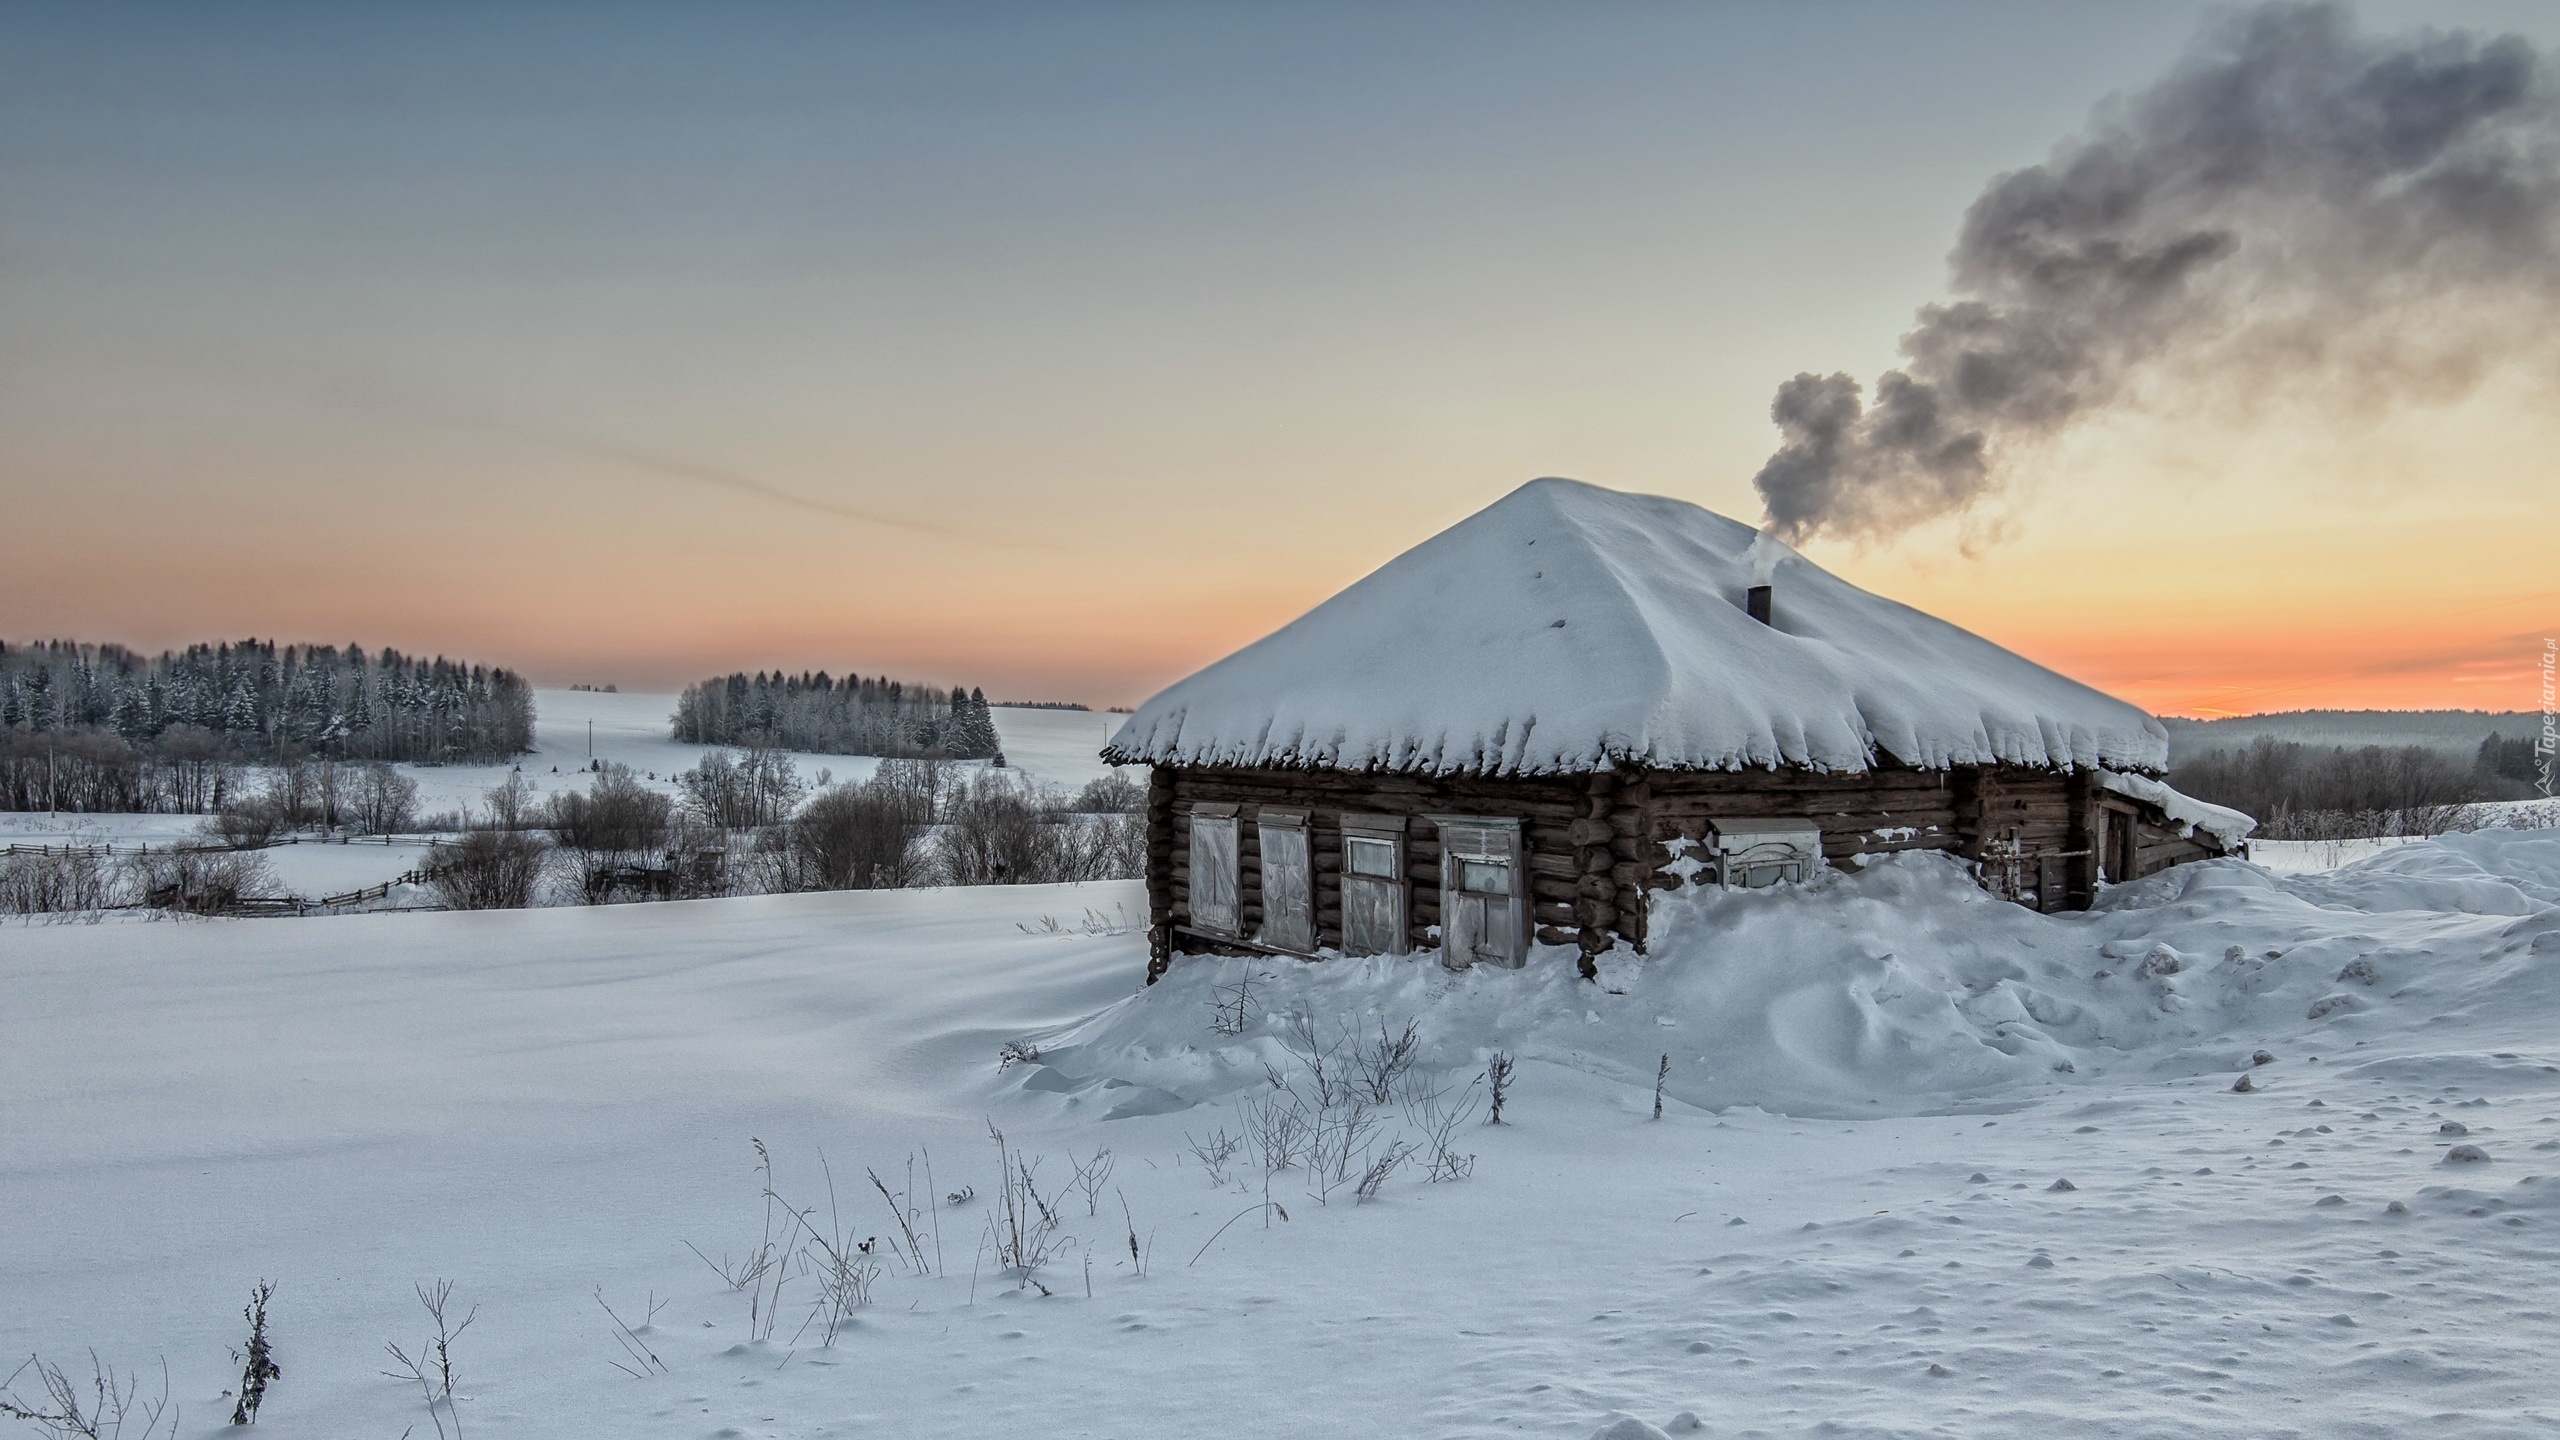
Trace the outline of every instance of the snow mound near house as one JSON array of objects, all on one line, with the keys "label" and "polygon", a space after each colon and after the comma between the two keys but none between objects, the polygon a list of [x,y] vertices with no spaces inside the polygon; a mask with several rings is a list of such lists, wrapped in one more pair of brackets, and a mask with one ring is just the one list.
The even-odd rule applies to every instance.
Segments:
[{"label": "snow mound near house", "polygon": [[1105,753],[1112,761],[1530,774],[1588,769],[1609,758],[1711,770],[1789,765],[1856,772],[1885,759],[1931,768],[1992,763],[2156,770],[2167,764],[2166,731],[2146,713],[1941,620],[1859,589],[1790,552],[1774,563],[1775,622],[1763,625],[1744,612],[1745,590],[1761,581],[1752,528],[1678,500],[1619,493],[1568,480],[1539,479],[1405,553],[1283,629],[1155,696],[1122,726]]},{"label": "snow mound near house", "polygon": [[[1049,1039],[1031,1088],[1077,1094],[1109,1087],[1152,1113],[1250,1091],[1305,1050],[1294,1016],[1312,1016],[1319,1040],[1348,1044],[1417,1023],[1422,1066],[1464,1079],[1496,1051],[1625,1083],[1632,1104],[1645,1104],[1663,1055],[1672,1061],[1667,1095],[1700,1108],[1752,1107],[1797,1115],[1865,1116],[2011,1108],[2057,1086],[2247,1072],[2254,1056],[2344,1051],[2391,1027],[2545,1025],[2560,1014],[2560,831],[2502,831],[2415,844],[2328,875],[2283,877],[2237,860],[2206,861],[2110,891],[2096,911],[2047,917],[1991,898],[1949,856],[1909,852],[1795,887],[1743,892],[1687,891],[1660,899],[1650,956],[1613,953],[1597,986],[1578,979],[1570,950],[1540,950],[1525,969],[1449,972],[1430,958],[1181,960],[1159,985]],[[1220,1033],[1242,985],[1250,988],[1241,1033]]]}]

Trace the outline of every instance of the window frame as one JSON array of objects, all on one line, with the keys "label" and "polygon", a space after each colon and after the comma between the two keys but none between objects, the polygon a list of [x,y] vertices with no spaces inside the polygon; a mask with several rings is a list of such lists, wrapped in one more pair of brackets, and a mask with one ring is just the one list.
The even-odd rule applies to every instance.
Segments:
[{"label": "window frame", "polygon": [[[1186,814],[1189,862],[1184,927],[1210,938],[1241,939],[1241,902],[1240,827],[1235,803],[1194,803]],[[1214,876],[1223,882],[1225,913],[1223,925],[1201,914],[1205,877]],[[1224,835],[1223,865],[1212,852],[1204,858],[1204,839]],[[1217,846],[1213,839],[1207,848],[1214,853]]]},{"label": "window frame", "polygon": [[[1402,956],[1411,952],[1411,883],[1409,878],[1405,817],[1347,812],[1338,817],[1337,827],[1342,845],[1341,864],[1335,876],[1340,913],[1339,947],[1345,956],[1384,955]],[[1383,844],[1388,847],[1390,871],[1386,876],[1357,873],[1350,867],[1353,842]],[[1362,906],[1373,904],[1384,913],[1376,927],[1385,932],[1386,948],[1371,949],[1355,937],[1355,922]]]},{"label": "window frame", "polygon": [[[1441,844],[1441,953],[1444,966],[1463,970],[1481,962],[1516,969],[1527,965],[1533,899],[1522,820],[1508,815],[1427,815],[1439,832]],[[1508,883],[1503,893],[1467,886],[1465,868],[1469,863],[1502,866]],[[1462,934],[1462,916],[1481,915],[1482,925],[1465,942],[1468,953],[1460,957],[1455,947]]]},{"label": "window frame", "polygon": [[[1295,808],[1261,807],[1256,814],[1263,914],[1255,939],[1257,944],[1287,953],[1312,954],[1318,949],[1314,864],[1309,811]],[[1284,852],[1295,849],[1294,887]],[[1285,920],[1276,896],[1294,901]],[[1275,867],[1275,852],[1283,855],[1282,865]]]}]

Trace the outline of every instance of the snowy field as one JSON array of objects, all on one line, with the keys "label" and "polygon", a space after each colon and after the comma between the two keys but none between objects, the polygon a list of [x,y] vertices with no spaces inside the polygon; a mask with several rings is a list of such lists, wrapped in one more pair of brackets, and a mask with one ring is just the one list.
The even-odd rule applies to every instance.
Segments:
[{"label": "snowy field", "polygon": [[[247,1287],[269,1277],[283,1375],[259,1423],[275,1437],[515,1436],[1651,1436],[2146,1436],[2545,1436],[2560,1432],[2560,1316],[2560,832],[2506,831],[2410,845],[2325,875],[2213,861],[2112,891],[2095,913],[2045,917],[1989,900],[1942,858],[1910,855],[1807,888],[1668,902],[1654,960],[1613,957],[1598,988],[1549,951],[1523,972],[1444,973],[1425,960],[1188,963],[1143,992],[1141,941],[1076,923],[1142,904],[1137,884],[785,896],[589,909],[1,930],[0,1351],[168,1370],[191,1437],[219,1428]],[[1213,1185],[1190,1142],[1238,1130],[1270,1063],[1295,1076],[1289,1012],[1332,1034],[1419,1022],[1421,1071],[1459,1093],[1495,1047],[1521,1058],[1506,1125],[1460,1131],[1474,1176],[1433,1185],[1408,1168],[1368,1204],[1316,1199],[1302,1165],[1269,1177],[1242,1157]],[[752,1250],[763,1219],[751,1136],[773,1153],[776,1188],[829,1225],[822,1154],[847,1228],[891,1245],[892,1215],[863,1172],[915,1197],[927,1276],[891,1260],[832,1348],[805,1322],[814,1282],[794,1280],[770,1340],[702,1259]],[[998,1188],[991,1120],[1052,1189],[1104,1147],[1114,1169],[1099,1195],[1059,1194],[1069,1242],[1028,1287],[1000,1275],[983,1247]],[[411,1285],[441,1276],[479,1316],[456,1343],[456,1413],[432,1416],[381,1352],[424,1333]],[[621,1348],[597,1294],[645,1331],[665,1374]],[[1253,976],[1242,1033],[1222,1034],[1218,1006]],[[1656,1065],[1669,1055],[1666,1115],[1650,1119]],[[1006,1041],[1039,1046],[1039,1061],[998,1068]],[[1128,1259],[1123,1199],[1148,1265]]]},{"label": "snowy field", "polygon": [[[517,767],[538,796],[587,787],[589,759],[628,765],[653,788],[675,794],[674,774],[692,767],[714,748],[679,744],[667,738],[675,695],[536,690],[536,749],[510,766],[398,766],[418,783],[421,817],[474,808]],[[1071,791],[1111,771],[1097,754],[1121,715],[998,707],[991,711],[1010,766],[1037,782]],[[307,897],[348,892],[390,880],[418,865],[429,852],[424,844],[288,845],[263,852],[282,890]],[[204,816],[0,813],[0,844],[164,844],[202,841]],[[798,754],[793,763],[804,780],[860,781],[879,764],[871,757]]]},{"label": "snowy field", "polygon": [[[612,693],[537,689],[535,751],[514,763],[538,793],[584,788],[589,759],[622,763],[672,793],[671,775],[694,766],[715,747],[680,744],[669,738],[675,694]],[[1109,731],[1122,717],[1097,713],[996,707],[992,713],[1008,763],[1039,782],[1074,789],[1110,770],[1097,755]],[[511,766],[401,767],[419,781],[421,811],[434,812],[478,804],[486,791],[504,781]],[[814,784],[823,770],[837,782],[865,780],[879,763],[871,757],[805,754],[795,757],[801,777]]]}]

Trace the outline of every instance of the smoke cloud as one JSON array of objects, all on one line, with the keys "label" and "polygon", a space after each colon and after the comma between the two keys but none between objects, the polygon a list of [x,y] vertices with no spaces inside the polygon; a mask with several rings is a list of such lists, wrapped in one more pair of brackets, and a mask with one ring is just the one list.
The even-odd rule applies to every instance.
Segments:
[{"label": "smoke cloud", "polygon": [[2000,492],[2019,453],[2095,411],[2171,390],[2244,400],[2297,389],[2366,411],[2460,397],[2491,367],[2549,339],[2560,295],[2560,109],[2553,62],[2521,38],[2438,31],[2386,38],[2363,35],[2340,4],[2275,4],[2211,23],[2172,72],[2145,90],[2109,101],[2044,164],[1996,178],[1970,208],[1951,258],[1953,300],[1923,308],[1902,343],[1906,364],[1879,377],[1870,399],[1848,374],[1801,374],[1781,386],[1771,409],[1783,441],[1754,480],[1777,536],[1877,538],[1973,508]]}]

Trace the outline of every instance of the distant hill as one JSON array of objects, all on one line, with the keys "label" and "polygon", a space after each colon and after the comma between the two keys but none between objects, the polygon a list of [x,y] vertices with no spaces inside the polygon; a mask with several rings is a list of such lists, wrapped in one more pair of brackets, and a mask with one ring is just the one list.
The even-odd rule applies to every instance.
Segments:
[{"label": "distant hill", "polygon": [[2538,734],[2543,720],[2538,712],[2335,710],[2303,710],[2205,720],[2162,717],[2169,733],[2173,766],[2180,758],[2212,750],[2242,748],[2261,736],[2321,746],[2422,746],[2460,755],[2467,761],[2492,732],[2511,738]]}]

